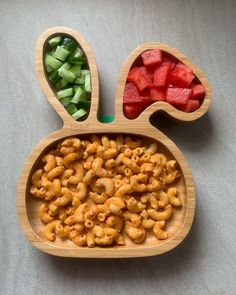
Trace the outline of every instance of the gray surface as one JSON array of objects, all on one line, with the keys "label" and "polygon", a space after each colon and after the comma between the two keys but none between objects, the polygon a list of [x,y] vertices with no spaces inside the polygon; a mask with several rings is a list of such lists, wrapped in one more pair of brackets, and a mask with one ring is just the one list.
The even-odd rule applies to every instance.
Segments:
[{"label": "gray surface", "polygon": [[[0,87],[1,91],[0,120],[1,174],[0,197],[0,294],[59,294],[131,294],[236,294],[236,223],[235,219],[236,139],[235,135],[236,117],[236,94],[235,90],[236,72],[236,1],[77,1],[8,1],[0,0]],[[206,72],[214,90],[214,101],[208,115],[189,125],[176,124],[163,118],[156,119],[161,129],[169,135],[178,145],[191,165],[197,188],[197,209],[195,222],[189,235],[181,246],[169,253],[158,257],[127,260],[80,260],[64,259],[48,256],[33,248],[21,234],[17,219],[15,205],[15,187],[21,167],[31,149],[42,138],[61,127],[61,122],[58,116],[46,101],[37,81],[34,69],[34,48],[38,36],[47,28],[56,25],[65,25],[79,30],[85,37],[93,49],[99,67],[103,113],[109,114],[113,113],[115,87],[119,71],[126,56],[139,44],[146,41],[159,41],[171,44],[181,50]]]}]

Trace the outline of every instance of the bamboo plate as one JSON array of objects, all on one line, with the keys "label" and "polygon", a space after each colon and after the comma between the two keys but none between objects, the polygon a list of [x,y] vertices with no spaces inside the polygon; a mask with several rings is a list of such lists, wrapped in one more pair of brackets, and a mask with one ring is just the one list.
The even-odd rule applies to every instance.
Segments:
[{"label": "bamboo plate", "polygon": [[[54,27],[44,32],[37,41],[35,58],[37,75],[41,86],[49,102],[62,119],[64,124],[62,128],[58,131],[49,135],[38,143],[29,156],[23,167],[17,188],[17,210],[22,230],[30,242],[37,248],[47,253],[54,255],[68,257],[109,258],[137,257],[157,255],[168,251],[172,249],[182,242],[190,230],[193,221],[195,210],[195,189],[191,172],[187,163],[183,155],[176,145],[166,136],[161,132],[150,124],[150,116],[155,112],[159,111],[164,112],[169,116],[179,121],[186,122],[194,121],[203,115],[208,110],[211,100],[211,89],[208,81],[204,74],[190,60],[177,50],[165,44],[153,43],[145,43],[132,52],[123,66],[121,71],[116,93],[115,114],[115,119],[112,123],[104,124],[98,121],[97,114],[99,95],[99,85],[97,68],[94,56],[89,46],[79,33],[71,29],[63,27]],[[78,135],[83,136],[94,133],[117,134],[115,133],[131,134],[156,140],[159,144],[161,150],[170,155],[178,161],[183,175],[178,185],[178,189],[183,192],[182,197],[183,205],[181,210],[175,210],[174,216],[168,223],[167,229],[170,237],[164,241],[159,241],[154,237],[148,236],[146,240],[143,244],[135,244],[127,240],[126,246],[116,246],[105,248],[96,247],[94,248],[80,247],[74,244],[70,241],[63,241],[58,239],[54,242],[46,241],[41,234],[42,224],[38,217],[37,213],[39,202],[30,196],[29,191],[32,173],[43,154],[56,142],[66,137]],[[158,102],[153,104],[143,111],[139,117],[133,120],[127,119],[123,113],[123,96],[124,88],[128,72],[131,66],[136,59],[144,50],[158,48],[171,54],[184,63],[192,68],[194,73],[206,89],[206,95],[203,103],[199,109],[192,113],[185,113],[176,109],[169,104],[164,102]],[[47,40],[58,34],[68,36],[74,38],[82,48],[86,54],[91,73],[92,81],[91,106],[89,116],[85,121],[79,122],[75,121],[66,111],[56,97],[56,92],[52,90],[45,75],[43,63],[43,56],[45,49]]]}]

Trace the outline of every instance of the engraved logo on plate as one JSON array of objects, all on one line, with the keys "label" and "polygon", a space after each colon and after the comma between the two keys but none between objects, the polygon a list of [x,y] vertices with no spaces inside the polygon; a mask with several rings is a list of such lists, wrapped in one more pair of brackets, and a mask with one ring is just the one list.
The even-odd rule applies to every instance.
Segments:
[{"label": "engraved logo on plate", "polygon": [[89,123],[85,123],[80,125],[75,124],[71,124],[70,127],[71,131],[74,132],[88,131],[89,127],[90,129],[90,125]]}]

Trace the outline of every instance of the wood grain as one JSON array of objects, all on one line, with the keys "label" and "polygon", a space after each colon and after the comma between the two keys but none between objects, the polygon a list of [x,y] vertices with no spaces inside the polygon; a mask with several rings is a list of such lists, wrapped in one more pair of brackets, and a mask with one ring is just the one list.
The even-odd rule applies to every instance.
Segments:
[{"label": "wood grain", "polygon": [[[25,164],[18,184],[17,197],[17,208],[22,230],[34,246],[47,253],[59,256],[101,258],[108,258],[135,257],[157,255],[169,251],[181,243],[188,233],[191,227],[194,216],[195,208],[195,190],[191,172],[183,155],[174,143],[162,133],[150,124],[149,119],[152,113],[158,110],[167,112],[172,117],[181,121],[192,121],[203,115],[209,107],[211,99],[211,92],[209,84],[203,73],[184,56],[178,51],[165,44],[148,43],[140,46],[130,55],[122,68],[116,94],[116,118],[112,123],[105,125],[101,124],[97,119],[98,97],[98,77],[95,59],[89,46],[79,33],[71,29],[63,27],[55,27],[49,29],[40,36],[36,46],[36,53],[35,57],[37,74],[41,87],[49,101],[59,115],[63,118],[64,125],[62,129],[42,140],[32,151]],[[178,161],[183,175],[178,187],[184,192],[183,209],[172,220],[170,224],[169,238],[164,241],[157,241],[154,237],[147,239],[142,245],[128,243],[124,246],[101,248],[97,247],[91,248],[79,247],[69,241],[60,243],[57,239],[53,244],[44,240],[41,234],[42,226],[37,214],[37,207],[36,202],[31,202],[29,193],[31,176],[34,168],[39,159],[53,143],[65,137],[78,135],[81,136],[95,133],[116,134],[123,133],[146,137],[156,140],[161,147],[162,151]],[[123,116],[123,93],[128,71],[135,60],[143,51],[155,48],[159,48],[170,53],[189,66],[193,68],[194,73],[206,88],[206,97],[201,107],[196,111],[192,113],[187,113],[181,112],[166,103],[161,104],[157,103],[148,108],[137,118],[133,120],[129,120]],[[50,86],[45,75],[43,64],[43,57],[47,40],[52,37],[61,34],[72,37],[78,42],[84,51],[91,71],[92,85],[91,99],[92,103],[91,110],[87,120],[78,122],[69,116],[56,97],[55,92]]]}]

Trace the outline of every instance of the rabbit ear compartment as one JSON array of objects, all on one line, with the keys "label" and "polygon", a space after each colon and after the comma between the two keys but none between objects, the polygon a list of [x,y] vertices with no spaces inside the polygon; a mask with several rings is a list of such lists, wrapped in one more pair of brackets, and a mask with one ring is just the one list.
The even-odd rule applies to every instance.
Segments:
[{"label": "rabbit ear compartment", "polygon": [[99,97],[99,88],[98,73],[95,58],[91,49],[80,33],[70,28],[64,27],[52,27],[42,33],[37,42],[35,53],[35,62],[37,75],[41,87],[49,102],[65,123],[70,121],[75,123],[75,120],[84,120],[88,117],[93,117],[97,118],[97,114]]},{"label": "rabbit ear compartment", "polygon": [[128,119],[137,119],[141,117],[145,117],[149,118],[154,112],[161,111],[166,113],[171,117],[180,121],[193,121],[199,118],[206,113],[210,105],[212,98],[211,87],[206,77],[200,69],[192,63],[189,59],[176,49],[166,44],[154,43],[144,43],[133,51],[126,60],[121,70],[116,93],[116,114],[125,116]]}]

